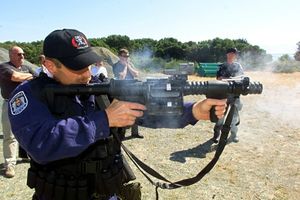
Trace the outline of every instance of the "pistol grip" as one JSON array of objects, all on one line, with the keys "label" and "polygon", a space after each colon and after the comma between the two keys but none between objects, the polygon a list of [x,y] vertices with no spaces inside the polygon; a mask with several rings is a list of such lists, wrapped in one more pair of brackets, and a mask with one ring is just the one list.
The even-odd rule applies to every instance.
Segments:
[{"label": "pistol grip", "polygon": [[[225,93],[214,93],[212,94],[207,94],[206,96],[207,98],[216,99],[225,99],[227,98],[227,94]],[[217,120],[219,120],[215,114],[215,106],[211,106],[213,107],[210,110],[210,121],[215,123],[219,121]]]},{"label": "pistol grip", "polygon": [[218,119],[215,113],[215,106],[213,106],[210,110],[210,121],[215,123],[219,120]]}]

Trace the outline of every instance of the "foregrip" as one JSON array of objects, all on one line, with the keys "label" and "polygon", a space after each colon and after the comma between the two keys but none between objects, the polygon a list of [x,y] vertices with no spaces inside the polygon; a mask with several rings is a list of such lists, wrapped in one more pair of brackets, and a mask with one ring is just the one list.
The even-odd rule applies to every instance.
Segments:
[{"label": "foregrip", "polygon": [[186,84],[183,91],[184,95],[206,95],[207,98],[222,99],[226,98],[230,95],[234,95],[238,96],[240,95],[257,94],[261,94],[263,89],[263,87],[261,83],[257,82],[250,82],[248,76],[243,79],[238,81],[214,81],[194,82],[190,82]]},{"label": "foregrip", "polygon": [[[261,83],[257,82],[250,82],[249,78],[247,77],[242,78],[244,79],[239,80],[217,81],[194,82],[191,82],[186,85],[184,89],[184,95],[206,95],[207,98],[220,99],[225,99],[229,97],[230,96],[233,98],[237,98],[241,95],[256,94],[261,94],[263,89],[263,87]],[[210,120],[213,122],[217,122],[218,120],[217,116],[215,114],[215,107],[211,107],[213,108],[210,111]]]}]

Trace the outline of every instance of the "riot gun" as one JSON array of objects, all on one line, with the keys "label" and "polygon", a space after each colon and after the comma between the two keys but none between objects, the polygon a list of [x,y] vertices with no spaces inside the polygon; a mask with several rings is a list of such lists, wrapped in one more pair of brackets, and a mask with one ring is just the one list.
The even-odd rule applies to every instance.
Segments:
[{"label": "riot gun", "polygon": [[[172,118],[173,119],[183,114],[183,107],[184,101],[183,97],[189,95],[206,95],[207,98],[224,99],[231,95],[238,96],[252,94],[261,94],[263,89],[262,83],[256,82],[251,82],[249,77],[242,77],[238,79],[228,79],[225,81],[214,80],[210,81],[190,82],[187,79],[187,75],[183,74],[179,74],[161,78],[149,78],[144,81],[138,80],[119,80],[111,79],[106,82],[82,85],[54,86],[47,86],[46,89],[47,96],[51,96],[52,99],[56,95],[107,95],[118,100],[134,102],[143,104],[147,107],[147,111],[145,111],[143,118],[152,117]],[[216,121],[215,117],[212,121]]]},{"label": "riot gun", "polygon": [[[142,118],[137,120],[151,122],[153,118],[157,118],[164,123],[162,127],[167,128],[178,128],[178,118],[183,115],[184,105],[184,96],[191,95],[204,95],[208,98],[220,99],[224,99],[230,96],[239,97],[240,95],[261,94],[264,86],[258,82],[251,82],[249,77],[241,77],[237,79],[229,79],[222,81],[215,80],[211,81],[189,82],[186,75],[180,74],[162,78],[150,78],[144,81],[136,80],[118,80],[112,79],[106,82],[83,85],[70,85],[66,86],[58,85],[49,85],[45,87],[45,90],[48,100],[52,101],[58,95],[66,96],[67,95],[93,95],[98,96],[103,95],[107,95],[111,98],[115,98],[119,100],[134,102],[144,104],[147,108]],[[174,182],[169,180],[144,163],[125,147],[123,143],[119,140],[119,142],[126,153],[133,162],[138,168],[156,188],[169,189],[173,189],[194,184],[199,181],[214,167],[225,147],[232,118],[234,105],[229,105],[230,109],[227,113],[225,122],[222,129],[222,134],[214,157],[196,176]],[[164,182],[155,182],[145,175],[145,172],[158,179]],[[211,121],[216,122],[217,116],[213,117],[211,110]],[[113,135],[118,139],[118,136]]]}]

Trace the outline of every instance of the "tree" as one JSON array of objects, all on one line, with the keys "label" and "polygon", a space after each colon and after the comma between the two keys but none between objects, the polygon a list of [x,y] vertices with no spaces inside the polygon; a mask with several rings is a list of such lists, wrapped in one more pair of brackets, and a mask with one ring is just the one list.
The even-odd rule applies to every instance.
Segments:
[{"label": "tree", "polygon": [[298,49],[294,56],[294,57],[296,61],[300,61],[300,42],[298,42],[297,45],[298,45]]},{"label": "tree", "polygon": [[141,39],[137,39],[131,40],[131,50],[135,52],[141,51],[145,51],[143,50],[148,49],[152,51],[155,51],[155,46],[157,42],[157,41],[150,38],[143,38]]},{"label": "tree", "polygon": [[89,41],[91,45],[91,46],[96,47],[102,47],[109,48],[109,47],[105,42],[105,38],[90,38]]},{"label": "tree", "polygon": [[159,40],[156,45],[156,49],[155,56],[170,60],[171,58],[178,59],[183,59],[185,56],[185,52],[183,48],[185,46],[175,38],[165,38],[160,40]]},{"label": "tree", "polygon": [[281,58],[280,56],[278,60],[281,62],[288,62],[292,61],[291,57],[287,54],[282,55]]},{"label": "tree", "polygon": [[112,49],[116,52],[118,52],[118,50],[122,48],[126,48],[130,50],[131,50],[130,47],[130,38],[128,36],[116,35],[111,35],[109,36],[105,39],[104,40],[105,43]]},{"label": "tree", "polygon": [[300,67],[299,63],[291,58],[288,54],[284,54],[279,58],[277,62],[275,62],[273,68],[273,72],[288,73],[297,72],[295,71],[300,71]]},{"label": "tree", "polygon": [[[246,39],[239,39],[233,40],[226,38],[225,39],[217,38],[210,40],[201,41],[197,42],[191,41],[183,43],[174,38],[165,38],[158,41],[150,38],[136,39],[131,40],[127,35],[111,35],[110,36],[101,38],[94,38],[88,39],[93,47],[97,46],[109,48],[112,52],[117,53],[120,48],[127,48],[131,53],[133,58],[142,65],[149,66],[151,62],[155,62],[155,65],[161,65],[166,62],[184,60],[188,62],[224,62],[226,59],[226,51],[228,48],[235,47],[240,51],[240,62],[248,69],[256,69],[260,66],[264,66],[269,61],[271,61],[271,55],[266,54],[266,51],[262,49],[258,46],[249,44]],[[17,45],[24,49],[26,55],[26,59],[33,63],[38,64],[38,57],[42,52],[42,45],[43,41],[38,41],[29,43],[10,41],[6,42],[0,43],[0,47],[8,49],[13,45]],[[298,44],[298,50],[295,55],[295,60],[297,56],[300,61],[300,41]]]},{"label": "tree", "polygon": [[28,43],[24,42],[6,41],[8,42],[0,43],[0,47],[2,47],[6,49],[10,49],[12,46],[16,45],[20,47],[24,50],[25,55],[25,59],[34,64],[38,65],[39,63],[39,55],[42,54],[42,47],[43,41],[36,41]]}]

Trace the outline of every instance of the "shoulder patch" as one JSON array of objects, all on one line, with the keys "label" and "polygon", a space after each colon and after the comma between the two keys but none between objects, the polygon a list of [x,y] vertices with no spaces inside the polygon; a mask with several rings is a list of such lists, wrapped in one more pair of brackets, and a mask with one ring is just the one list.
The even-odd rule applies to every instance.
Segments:
[{"label": "shoulder patch", "polygon": [[13,96],[9,102],[11,114],[13,115],[17,115],[21,113],[21,112],[25,110],[25,109],[28,105],[28,101],[26,96],[24,92],[22,91],[19,92]]}]

